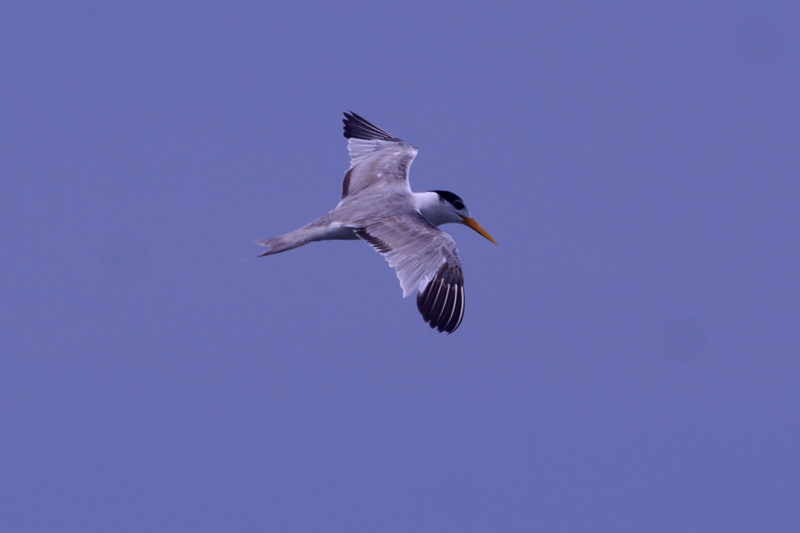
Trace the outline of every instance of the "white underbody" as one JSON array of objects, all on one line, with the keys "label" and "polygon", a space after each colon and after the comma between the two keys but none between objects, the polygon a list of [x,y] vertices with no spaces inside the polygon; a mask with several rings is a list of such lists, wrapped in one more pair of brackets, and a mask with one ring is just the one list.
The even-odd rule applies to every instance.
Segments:
[{"label": "white underbody", "polygon": [[[412,201],[417,210],[429,221],[437,227],[446,223],[463,223],[462,219],[458,215],[454,214],[452,209],[446,204],[441,201],[439,195],[434,192],[427,191],[418,193],[411,192]],[[335,220],[325,228],[318,228],[317,233],[313,239],[314,241],[333,240],[358,240],[359,238],[355,233],[353,228]],[[343,205],[341,204],[330,213],[335,215],[337,210]]]}]

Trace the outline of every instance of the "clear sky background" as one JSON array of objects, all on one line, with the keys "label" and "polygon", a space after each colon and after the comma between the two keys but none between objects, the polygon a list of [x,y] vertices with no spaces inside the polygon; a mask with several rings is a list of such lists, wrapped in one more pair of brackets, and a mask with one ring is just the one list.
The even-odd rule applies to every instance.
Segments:
[{"label": "clear sky background", "polygon": [[[4,2],[0,21],[0,531],[501,531],[789,531],[800,526],[800,5],[787,0],[706,2],[80,2]],[[463,226],[444,226],[458,243],[466,277],[467,309],[461,328],[450,337],[428,329],[383,259],[362,242],[319,243],[265,259],[242,261],[262,251],[252,241],[291,231],[335,207],[348,160],[340,118],[350,109],[421,150],[411,170],[412,188],[456,191],[500,244],[495,246]]]}]

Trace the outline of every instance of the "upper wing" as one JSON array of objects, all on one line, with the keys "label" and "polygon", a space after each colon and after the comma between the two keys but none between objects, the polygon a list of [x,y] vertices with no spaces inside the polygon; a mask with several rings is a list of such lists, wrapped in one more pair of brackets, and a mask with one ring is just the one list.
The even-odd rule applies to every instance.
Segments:
[{"label": "upper wing", "polygon": [[462,269],[455,242],[450,236],[433,225],[419,213],[389,216],[355,230],[356,234],[384,256],[399,278],[404,297],[418,289],[417,304],[424,320],[433,328],[451,333],[458,328],[462,320],[465,306]]},{"label": "upper wing", "polygon": [[418,151],[415,147],[378,128],[353,112],[344,114],[344,136],[349,139],[348,148],[351,160],[351,164],[343,182],[342,199],[377,184],[393,185],[408,189],[408,170]]}]

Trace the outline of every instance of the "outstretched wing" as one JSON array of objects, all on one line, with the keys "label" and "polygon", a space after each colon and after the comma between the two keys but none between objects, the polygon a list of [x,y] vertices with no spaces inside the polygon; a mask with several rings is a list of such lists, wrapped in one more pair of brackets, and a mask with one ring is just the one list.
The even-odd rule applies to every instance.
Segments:
[{"label": "outstretched wing", "polygon": [[417,290],[417,306],[425,321],[433,328],[450,333],[458,328],[462,320],[465,306],[463,274],[455,242],[450,236],[433,225],[418,212],[391,216],[355,230],[356,234],[384,256],[388,262],[395,270],[405,297]]},{"label": "outstretched wing", "polygon": [[350,154],[351,164],[343,180],[342,199],[375,185],[394,186],[410,190],[408,183],[408,169],[418,152],[417,148],[378,128],[353,112],[344,114],[344,135],[348,140],[348,150]]}]

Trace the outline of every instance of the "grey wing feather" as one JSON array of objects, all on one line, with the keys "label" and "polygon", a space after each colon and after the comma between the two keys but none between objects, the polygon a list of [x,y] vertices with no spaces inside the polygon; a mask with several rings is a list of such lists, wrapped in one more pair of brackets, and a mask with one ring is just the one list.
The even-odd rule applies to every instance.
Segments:
[{"label": "grey wing feather", "polygon": [[344,178],[342,199],[377,184],[398,186],[402,188],[408,188],[408,170],[418,151],[415,147],[380,129],[354,113],[345,113],[344,126],[344,135],[348,140],[348,149],[350,156],[350,167]]},{"label": "grey wing feather", "polygon": [[417,306],[424,319],[433,328],[451,333],[460,325],[464,310],[464,286],[462,269],[455,242],[449,235],[435,227],[418,212],[387,217],[355,230],[356,234],[383,255],[395,270],[405,297],[418,290]]}]

